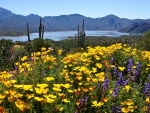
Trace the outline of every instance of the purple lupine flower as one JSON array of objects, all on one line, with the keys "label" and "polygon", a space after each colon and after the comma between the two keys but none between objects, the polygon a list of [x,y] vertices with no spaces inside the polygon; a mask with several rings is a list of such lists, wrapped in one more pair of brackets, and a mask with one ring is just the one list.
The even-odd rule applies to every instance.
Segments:
[{"label": "purple lupine flower", "polygon": [[53,48],[51,47],[50,46],[50,50],[53,51]]},{"label": "purple lupine flower", "polygon": [[[150,111],[150,104],[148,104],[148,111],[149,111]],[[149,113],[149,112],[146,112],[148,113]]]},{"label": "purple lupine flower", "polygon": [[113,72],[114,77],[116,77],[117,73],[117,67],[114,67]]},{"label": "purple lupine flower", "polygon": [[121,79],[117,80],[117,81],[115,85],[115,87],[122,86],[123,85],[123,81],[124,80]]},{"label": "purple lupine flower", "polygon": [[136,78],[139,74],[140,74],[138,70],[134,70],[133,73]]},{"label": "purple lupine flower", "polygon": [[106,76],[105,78],[102,86],[105,92],[108,88],[108,78]]},{"label": "purple lupine flower", "polygon": [[134,78],[137,83],[141,82],[140,81],[139,78],[141,67],[141,63],[139,61],[136,66],[136,68],[133,73],[134,74]]},{"label": "purple lupine flower", "polygon": [[136,78],[140,73],[141,65],[141,64],[139,61],[136,66],[136,68],[133,73]]},{"label": "purple lupine flower", "polygon": [[14,69],[18,71],[18,67],[16,65]]},{"label": "purple lupine flower", "polygon": [[34,57],[30,57],[32,58],[29,60],[34,61]]},{"label": "purple lupine flower", "polygon": [[44,71],[46,70],[42,71],[42,77],[43,79],[45,74],[46,76],[46,71]]},{"label": "purple lupine flower", "polygon": [[147,78],[148,78],[149,81],[150,79],[150,75],[149,73]]},{"label": "purple lupine flower", "polygon": [[127,71],[129,74],[132,70],[133,63],[133,59],[131,57],[128,61]]},{"label": "purple lupine flower", "polygon": [[88,96],[87,96],[84,98],[79,99],[80,104],[79,104],[78,108],[81,109],[85,106],[84,105],[88,100]]},{"label": "purple lupine flower", "polygon": [[119,77],[115,85],[116,87],[119,86],[123,85],[127,82],[122,79],[123,77],[122,72],[120,72],[119,75]]},{"label": "purple lupine flower", "polygon": [[85,97],[85,102],[89,101],[88,100],[88,96]]},{"label": "purple lupine flower", "polygon": [[122,83],[122,85],[124,85],[128,84],[128,80],[124,80]]},{"label": "purple lupine flower", "polygon": [[121,106],[119,106],[117,110],[117,113],[122,113]]},{"label": "purple lupine flower", "polygon": [[100,88],[100,84],[98,84],[97,87],[98,90]]},{"label": "purple lupine flower", "polygon": [[111,57],[110,62],[110,64],[113,64],[114,62],[114,57]]},{"label": "purple lupine flower", "polygon": [[14,77],[13,72],[12,71],[8,72],[12,75],[13,75],[10,79],[13,80],[15,79],[15,75]]},{"label": "purple lupine flower", "polygon": [[113,107],[112,109],[112,113],[123,113],[121,112],[121,108],[120,105],[117,109],[117,107]]},{"label": "purple lupine flower", "polygon": [[82,109],[82,108],[84,104],[84,99],[79,99],[79,103],[80,101],[78,108],[81,109]]},{"label": "purple lupine flower", "polygon": [[112,113],[116,113],[117,109],[116,107],[112,107]]},{"label": "purple lupine flower", "polygon": [[119,80],[122,80],[123,76],[121,71],[119,74]]},{"label": "purple lupine flower", "polygon": [[136,66],[136,68],[139,72],[141,67],[141,62],[138,62]]},{"label": "purple lupine flower", "polygon": [[13,76],[9,79],[14,80],[15,78],[15,76]]},{"label": "purple lupine flower", "polygon": [[143,92],[145,96],[150,96],[150,83],[145,83],[147,84],[144,84],[143,88]]},{"label": "purple lupine flower", "polygon": [[118,87],[114,88],[112,95],[114,97],[116,97],[117,96],[119,92],[118,93],[118,88],[116,88]]}]

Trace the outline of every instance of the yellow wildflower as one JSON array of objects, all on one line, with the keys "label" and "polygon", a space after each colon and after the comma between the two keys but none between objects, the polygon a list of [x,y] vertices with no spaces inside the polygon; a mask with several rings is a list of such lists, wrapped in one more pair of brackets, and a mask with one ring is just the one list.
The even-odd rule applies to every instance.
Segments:
[{"label": "yellow wildflower", "polygon": [[62,50],[58,50],[58,54],[61,55],[62,54]]},{"label": "yellow wildflower", "polygon": [[125,88],[127,91],[127,93],[130,89],[131,88],[130,85],[126,85]]},{"label": "yellow wildflower", "polygon": [[54,77],[46,77],[45,80],[48,81],[53,81],[54,79]]},{"label": "yellow wildflower", "polygon": [[37,84],[37,87],[41,87],[39,88],[44,89],[46,87],[48,87],[48,84]]},{"label": "yellow wildflower", "polygon": [[70,93],[73,93],[73,91],[71,90],[66,90]]},{"label": "yellow wildflower", "polygon": [[69,84],[63,84],[61,85],[67,89],[71,87],[71,85]]},{"label": "yellow wildflower", "polygon": [[4,99],[6,95],[0,94],[0,99]]},{"label": "yellow wildflower", "polygon": [[27,91],[27,90],[31,90],[32,91],[33,90],[32,87],[34,85],[23,85],[23,89]]},{"label": "yellow wildflower", "polygon": [[101,102],[93,101],[92,104],[93,104],[92,107],[94,106],[95,107],[100,107],[105,103]]},{"label": "yellow wildflower", "polygon": [[69,100],[65,99],[61,100],[66,103],[71,102]]},{"label": "yellow wildflower", "polygon": [[29,100],[30,99],[34,97],[34,94],[26,94],[26,96]]},{"label": "yellow wildflower", "polygon": [[45,51],[46,49],[47,48],[43,47],[42,46],[41,51]]},{"label": "yellow wildflower", "polygon": [[27,60],[27,56],[25,56],[21,58],[21,61],[23,61]]},{"label": "yellow wildflower", "polygon": [[126,68],[124,67],[118,67],[119,70],[122,71]]},{"label": "yellow wildflower", "polygon": [[95,67],[102,68],[102,64],[100,63],[96,63],[95,65],[97,66]]},{"label": "yellow wildflower", "polygon": [[150,103],[150,101],[149,97],[146,97],[146,102],[149,103]]},{"label": "yellow wildflower", "polygon": [[35,100],[42,102],[44,101],[44,99],[39,97],[34,97]]},{"label": "yellow wildflower", "polygon": [[54,101],[54,99],[48,98],[46,98],[46,102],[49,103],[53,103]]},{"label": "yellow wildflower", "polygon": [[51,88],[55,91],[59,91],[58,92],[62,90],[60,89],[55,87]]},{"label": "yellow wildflower", "polygon": [[24,102],[18,99],[17,100],[15,103],[15,104],[20,111],[25,111],[26,107],[25,109],[26,106]]}]

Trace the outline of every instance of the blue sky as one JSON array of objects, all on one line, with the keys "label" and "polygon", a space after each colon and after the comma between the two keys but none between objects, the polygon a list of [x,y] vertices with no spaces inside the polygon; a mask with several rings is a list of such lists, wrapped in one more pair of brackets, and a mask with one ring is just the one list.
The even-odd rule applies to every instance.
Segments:
[{"label": "blue sky", "polygon": [[16,14],[20,14],[25,16],[31,14],[31,13],[36,14],[43,17],[46,16],[55,16],[73,14],[80,14],[89,17],[96,18],[103,17],[110,14],[113,14],[121,18],[135,19],[139,18],[140,19],[149,19],[150,17],[150,0],[1,0],[0,3],[0,7],[10,10],[14,13]]}]

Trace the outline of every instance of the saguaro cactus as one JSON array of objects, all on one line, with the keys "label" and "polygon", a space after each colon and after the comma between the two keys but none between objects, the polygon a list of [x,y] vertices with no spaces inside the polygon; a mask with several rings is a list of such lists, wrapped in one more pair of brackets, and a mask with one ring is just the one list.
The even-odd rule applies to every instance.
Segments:
[{"label": "saguaro cactus", "polygon": [[27,30],[28,38],[28,42],[30,42],[30,35],[28,22],[27,23]]},{"label": "saguaro cactus", "polygon": [[80,31],[81,43],[81,45],[82,49],[84,45],[83,46],[84,39],[85,41],[85,37],[84,24],[84,20],[83,18],[82,30]]},{"label": "saguaro cactus", "polygon": [[44,36],[44,27],[43,25],[42,32],[42,40]]},{"label": "saguaro cactus", "polygon": [[76,33],[75,35],[75,44],[76,42]]},{"label": "saguaro cactus", "polygon": [[79,25],[77,26],[78,32],[78,38],[76,42],[78,47],[79,45],[80,47],[80,42],[79,29]]},{"label": "saguaro cactus", "polygon": [[82,30],[81,30],[79,35],[79,24],[78,26],[77,30],[78,28],[78,35],[77,46],[79,46],[83,48],[84,46],[83,41],[84,43],[85,37],[84,24],[84,20],[83,18]]},{"label": "saguaro cactus", "polygon": [[42,18],[40,18],[40,22],[39,31],[39,38],[43,39],[44,33],[44,26],[42,24]]}]

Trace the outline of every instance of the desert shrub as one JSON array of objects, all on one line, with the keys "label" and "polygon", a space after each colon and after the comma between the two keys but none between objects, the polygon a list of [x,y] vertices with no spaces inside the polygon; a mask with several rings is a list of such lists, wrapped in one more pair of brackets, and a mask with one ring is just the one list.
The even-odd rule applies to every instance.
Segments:
[{"label": "desert shrub", "polygon": [[150,31],[146,32],[145,32],[142,38],[141,37],[141,41],[140,39],[138,43],[138,48],[145,50],[146,50],[150,51]]},{"label": "desert shrub", "polygon": [[11,49],[13,45],[13,44],[12,40],[1,39],[0,42],[0,70],[8,69],[9,67],[11,57],[12,53]]}]

